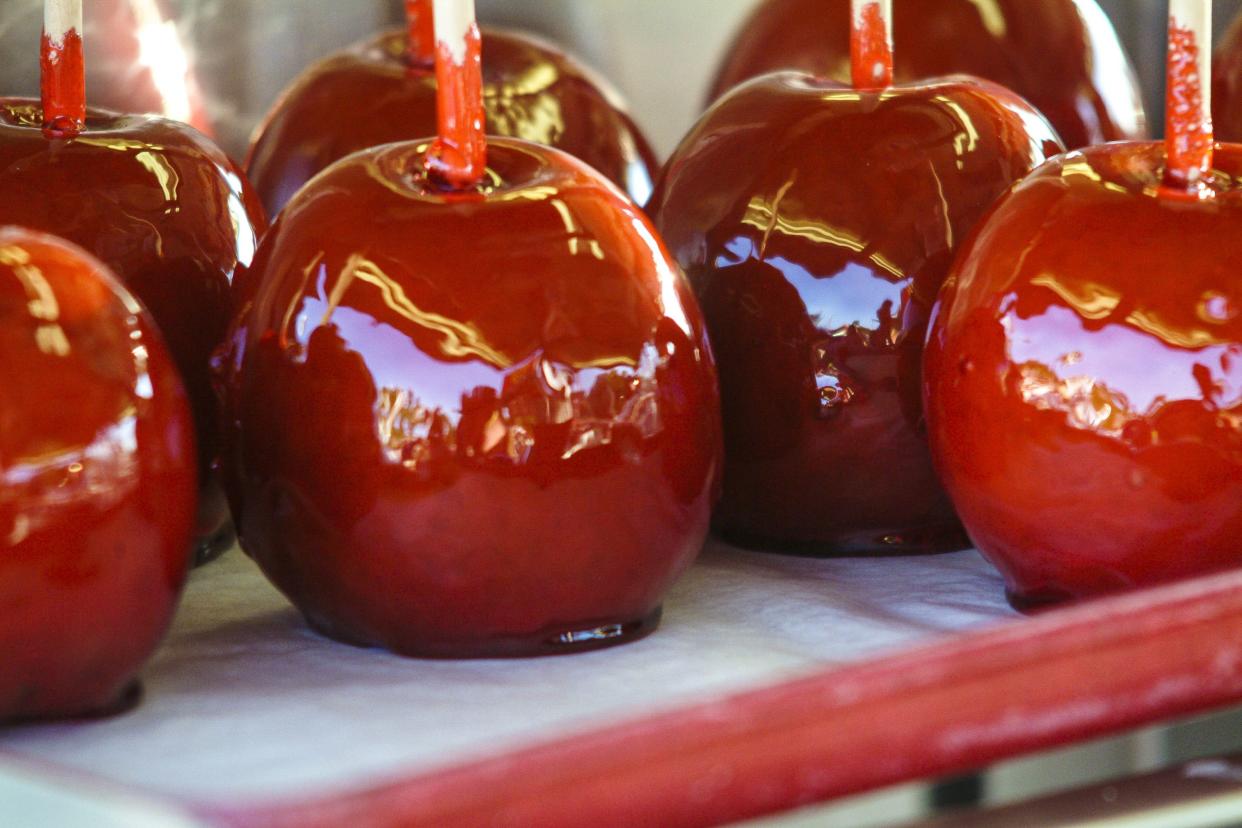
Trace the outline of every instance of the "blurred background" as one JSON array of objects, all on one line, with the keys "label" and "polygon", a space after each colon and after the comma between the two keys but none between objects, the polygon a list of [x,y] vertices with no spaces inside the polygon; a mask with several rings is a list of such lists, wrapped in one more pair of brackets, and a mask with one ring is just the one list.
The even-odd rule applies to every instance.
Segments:
[{"label": "blurred background", "polygon": [[[106,107],[109,93],[99,79],[117,77],[116,63],[131,52],[159,68],[154,74],[165,98],[173,97],[188,116],[206,117],[222,143],[234,156],[243,156],[251,131],[281,90],[309,63],[403,18],[403,0],[352,0],[343,4],[317,0],[86,0],[91,101]],[[729,41],[757,0],[476,0],[483,22],[530,29],[558,41],[612,80],[628,98],[632,111],[661,154],[668,155],[699,113],[711,75]],[[1161,124],[1166,0],[1100,0],[1120,32],[1142,76],[1153,126]],[[4,0],[0,5],[0,95],[33,95],[38,93],[37,45],[42,13],[42,0]],[[1218,31],[1242,11],[1242,0],[1215,0]],[[141,42],[126,42],[126,21],[137,19],[141,25]]]},{"label": "blurred background", "polygon": [[[148,88],[150,100],[169,102],[169,111],[212,131],[234,157],[244,156],[250,133],[281,90],[309,63],[403,18],[403,0],[86,0],[90,99],[106,107],[116,84]],[[1177,804],[1177,813],[1144,811],[1133,821],[1108,820],[1109,826],[1242,825],[1242,801],[1235,800],[1202,821],[1187,817],[1188,785],[1225,780],[1242,790],[1242,764],[1218,758],[1242,751],[1242,714],[1236,711],[1161,727],[1000,766],[959,779],[903,787],[764,823],[773,826],[868,826],[924,820],[943,809],[996,807],[1086,786],[1076,797],[1085,807],[1163,792],[1155,807]],[[559,42],[611,79],[628,98],[632,111],[661,154],[667,156],[701,111],[709,80],[733,34],[758,0],[477,0],[483,22],[530,29]],[[1099,0],[1116,25],[1142,77],[1153,129],[1162,122],[1166,0]],[[42,0],[1,0],[0,9],[0,95],[37,95]],[[1016,811],[964,821],[960,814],[950,824],[991,825],[1103,824],[1053,821],[1044,811]],[[1215,0],[1218,34],[1242,11],[1242,0]],[[1200,763],[1156,777],[1140,776],[1190,760]]]}]

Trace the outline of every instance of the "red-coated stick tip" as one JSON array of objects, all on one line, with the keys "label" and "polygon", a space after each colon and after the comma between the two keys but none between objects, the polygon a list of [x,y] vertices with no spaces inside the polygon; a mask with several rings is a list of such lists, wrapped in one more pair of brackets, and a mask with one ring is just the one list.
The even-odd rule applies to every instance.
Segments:
[{"label": "red-coated stick tip", "polygon": [[1166,145],[1167,151],[1166,186],[1187,190],[1195,188],[1211,171],[1213,163],[1214,137],[1209,105],[1205,96],[1208,80],[1204,75],[1204,54],[1199,32],[1192,28],[1181,25],[1174,19],[1170,22],[1166,111]]},{"label": "red-coated stick tip", "polygon": [[86,115],[84,63],[82,37],[76,29],[71,29],[57,40],[44,31],[41,42],[41,91],[44,123],[43,128],[49,137],[72,137],[84,128]]},{"label": "red-coated stick tip", "polygon": [[436,73],[438,89],[438,137],[430,149],[426,163],[428,171],[438,183],[451,189],[464,190],[475,187],[482,179],[486,169],[487,152],[481,59],[481,38],[477,25],[472,23],[466,28],[464,54],[455,57],[453,45],[442,39],[438,39],[436,53]]},{"label": "red-coated stick tip", "polygon": [[853,86],[857,89],[876,89],[892,86],[894,72],[891,30],[886,9],[880,2],[866,2],[857,10],[852,13],[851,38],[851,62]]}]

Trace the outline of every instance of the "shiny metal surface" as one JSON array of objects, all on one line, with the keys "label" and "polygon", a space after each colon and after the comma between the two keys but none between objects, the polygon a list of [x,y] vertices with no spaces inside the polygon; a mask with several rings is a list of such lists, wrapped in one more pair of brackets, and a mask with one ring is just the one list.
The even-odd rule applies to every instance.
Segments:
[{"label": "shiny metal surface", "polygon": [[953,813],[919,824],[918,828],[1025,828],[1032,826],[1047,828],[1229,828],[1242,822],[1242,757],[1220,757],[1195,760],[1165,771],[1112,781],[1033,801],[976,813]]}]

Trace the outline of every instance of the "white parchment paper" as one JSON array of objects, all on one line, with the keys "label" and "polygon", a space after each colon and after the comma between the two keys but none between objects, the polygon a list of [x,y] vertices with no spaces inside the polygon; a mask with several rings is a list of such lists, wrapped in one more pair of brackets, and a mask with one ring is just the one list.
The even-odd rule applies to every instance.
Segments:
[{"label": "white parchment paper", "polygon": [[595,653],[529,660],[447,662],[411,660],[331,642],[309,631],[298,614],[238,550],[194,573],[172,632],[144,675],[146,695],[138,709],[107,721],[22,727],[0,733],[0,751],[93,775],[161,796],[233,805],[332,793],[402,777],[798,676],[828,665],[857,661],[1015,615],[1005,602],[1000,577],[975,552],[919,558],[812,560],[743,552],[714,543],[669,596],[661,629],[641,642]]}]

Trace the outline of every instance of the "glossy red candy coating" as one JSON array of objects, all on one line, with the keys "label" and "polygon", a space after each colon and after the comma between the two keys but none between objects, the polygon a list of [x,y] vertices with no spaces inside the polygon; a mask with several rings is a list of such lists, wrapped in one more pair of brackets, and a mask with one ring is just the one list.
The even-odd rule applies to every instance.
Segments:
[{"label": "glossy red candy coating", "polygon": [[97,259],[59,240],[24,230],[0,227],[0,665],[0,721],[101,713],[117,705],[168,626],[186,571],[196,495],[195,455],[190,414],[177,373],[150,318]]},{"label": "glossy red candy coating", "polygon": [[[1076,147],[1106,141],[1147,137],[1147,128],[1139,84],[1112,25],[1095,0],[914,0],[894,3],[895,77],[899,84],[962,72],[990,80],[1021,94],[1050,119],[1067,146]],[[712,99],[749,78],[778,69],[798,69],[847,83],[850,78],[850,0],[766,0],[743,26],[713,84]]]},{"label": "glossy red candy coating", "polygon": [[[434,66],[408,64],[406,32],[394,31],[329,58],[310,68],[285,92],[257,134],[245,166],[271,216],[276,214],[300,187],[325,167],[353,152],[391,142],[426,138],[437,134],[436,84]],[[648,145],[607,83],[555,47],[525,35],[488,29],[483,34],[484,102],[488,134],[530,140],[566,151],[600,171],[641,204],[647,199],[658,163]]]},{"label": "glossy red candy coating", "polygon": [[1216,53],[1214,69],[1213,107],[1215,132],[1218,140],[1229,142],[1242,142],[1242,13],[1229,28]]},{"label": "glossy red candy coating", "polygon": [[[42,115],[37,102],[9,99],[0,103],[0,224],[15,224],[62,236],[99,257],[150,310],[180,370],[190,396],[199,438],[200,468],[206,479],[212,475],[218,453],[216,401],[209,370],[210,355],[223,339],[234,310],[230,284],[237,269],[249,263],[265,223],[261,207],[242,174],[213,143],[182,123],[153,117],[129,116],[90,109],[85,130],[72,140],[48,140],[41,131]],[[202,541],[218,544],[228,518],[223,499],[214,484],[205,487],[198,535]]]},{"label": "glossy red candy coating", "polygon": [[705,538],[720,468],[719,406],[714,368],[697,305],[643,213],[585,165],[560,152],[512,139],[491,139],[486,180],[481,190],[447,194],[429,180],[423,165],[427,144],[403,143],[365,151],[336,164],[294,198],[265,238],[247,282],[252,301],[233,340],[230,418],[236,429],[227,457],[244,548],[315,626],[338,638],[422,656],[527,655],[611,644],[651,630],[664,592],[696,556]]},{"label": "glossy red candy coating", "polygon": [[920,360],[928,313],[958,245],[997,197],[1059,147],[1050,127],[1026,103],[998,87],[962,79],[868,93],[844,89],[792,72],[757,78],[720,101],[704,116],[668,163],[648,210],[700,299],[719,366],[726,442],[725,492],[714,521],[723,534],[749,544],[818,553],[933,550],[961,547],[965,541],[948,500],[935,479],[921,427]]},{"label": "glossy red candy coating", "polygon": [[1224,144],[1217,149],[1211,199],[1172,196],[1162,190],[1164,149],[1155,144],[1122,144],[1073,153],[1044,167],[1002,201],[962,255],[938,305],[925,360],[929,435],[939,468],[973,540],[1004,571],[1011,594],[1020,604],[1037,604],[1156,583],[1242,564],[1242,241],[1242,147]]}]

